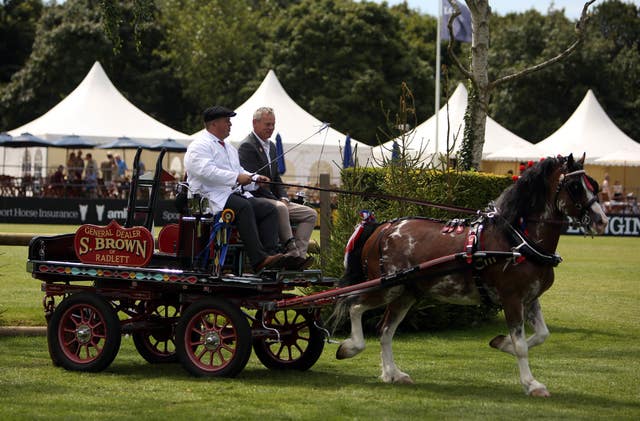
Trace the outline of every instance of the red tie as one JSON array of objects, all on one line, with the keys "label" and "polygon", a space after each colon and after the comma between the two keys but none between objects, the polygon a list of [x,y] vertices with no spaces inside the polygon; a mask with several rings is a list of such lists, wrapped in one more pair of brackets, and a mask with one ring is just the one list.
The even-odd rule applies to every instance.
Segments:
[{"label": "red tie", "polygon": [[225,144],[223,140],[219,140],[219,142],[218,140],[219,144],[223,146],[224,148],[225,146]]}]

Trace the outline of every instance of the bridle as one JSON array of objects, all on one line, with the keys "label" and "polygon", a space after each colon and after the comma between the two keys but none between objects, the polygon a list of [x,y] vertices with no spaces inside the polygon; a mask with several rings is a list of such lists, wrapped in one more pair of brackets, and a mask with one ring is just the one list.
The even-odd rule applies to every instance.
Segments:
[{"label": "bridle", "polygon": [[[562,190],[566,191],[573,204],[579,213],[578,222],[572,222],[572,225],[577,225],[587,231],[591,224],[592,220],[588,212],[592,205],[598,201],[597,193],[587,177],[584,169],[582,169],[560,175],[559,181],[556,190],[554,202],[557,210],[561,210],[562,208],[559,201],[559,196]],[[580,180],[585,191],[591,191],[594,195],[584,204],[580,202],[573,191],[568,187],[571,179],[575,177],[580,177]],[[567,215],[572,221],[575,219],[571,216]]]}]

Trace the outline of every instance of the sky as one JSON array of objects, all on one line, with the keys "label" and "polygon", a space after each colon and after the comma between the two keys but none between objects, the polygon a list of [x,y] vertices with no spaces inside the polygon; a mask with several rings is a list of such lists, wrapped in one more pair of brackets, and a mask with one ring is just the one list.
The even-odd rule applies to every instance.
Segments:
[{"label": "sky", "polygon": [[[552,4],[554,9],[564,9],[567,17],[571,19],[578,19],[586,0],[489,0],[492,11],[501,15],[511,12],[522,12],[534,8],[545,15]],[[410,7],[424,13],[435,16],[437,16],[439,0],[406,0]],[[386,0],[389,5],[401,3],[404,0]],[[627,0],[625,2],[640,5],[640,0],[631,1]],[[593,7],[605,0],[598,0],[589,7]],[[373,0],[380,3],[384,0]],[[462,2],[464,0],[457,0]]]}]

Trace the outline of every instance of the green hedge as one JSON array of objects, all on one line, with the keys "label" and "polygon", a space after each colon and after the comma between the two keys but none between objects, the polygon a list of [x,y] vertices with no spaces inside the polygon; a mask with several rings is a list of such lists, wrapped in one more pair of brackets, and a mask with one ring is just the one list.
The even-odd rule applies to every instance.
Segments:
[{"label": "green hedge", "polygon": [[[445,171],[403,168],[402,166],[389,165],[383,168],[350,168],[342,172],[342,189],[349,191],[397,196],[436,203],[481,210],[485,208],[490,201],[498,197],[501,192],[512,183],[511,177],[474,172]],[[463,218],[471,216],[465,213],[457,214],[453,212],[399,201],[343,194],[338,197],[337,208],[332,228],[330,254],[326,259],[327,263],[323,268],[325,272],[334,276],[341,276],[343,269],[344,247],[359,220],[359,210],[366,209],[374,212],[378,221],[405,216],[425,216],[446,220],[459,217]],[[492,318],[499,309],[495,307],[477,306],[459,306],[444,304],[425,298],[412,309],[401,326],[402,331],[430,331],[458,327],[465,327]],[[373,311],[365,317],[365,330],[372,332],[382,315],[382,309]]]}]

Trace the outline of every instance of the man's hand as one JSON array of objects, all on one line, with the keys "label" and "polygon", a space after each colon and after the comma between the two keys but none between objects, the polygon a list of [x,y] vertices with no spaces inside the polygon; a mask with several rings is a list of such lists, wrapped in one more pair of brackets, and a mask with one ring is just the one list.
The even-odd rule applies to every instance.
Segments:
[{"label": "man's hand", "polygon": [[269,177],[261,175],[255,175],[254,178],[255,182],[262,188],[268,188],[268,184],[264,184],[265,182],[269,182],[271,181]]},{"label": "man's hand", "polygon": [[237,184],[243,186],[250,184],[252,181],[251,175],[243,173],[239,173],[237,177]]}]

